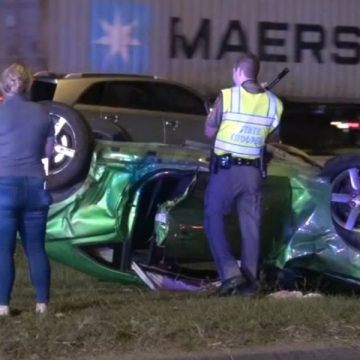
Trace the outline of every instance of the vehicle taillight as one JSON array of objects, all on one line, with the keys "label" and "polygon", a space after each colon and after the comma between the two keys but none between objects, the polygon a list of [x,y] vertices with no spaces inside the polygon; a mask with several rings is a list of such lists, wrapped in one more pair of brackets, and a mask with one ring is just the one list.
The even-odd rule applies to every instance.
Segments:
[{"label": "vehicle taillight", "polygon": [[0,103],[3,102],[3,96],[0,95]]},{"label": "vehicle taillight", "polygon": [[360,128],[360,124],[357,122],[349,122],[347,123],[349,128],[353,128],[355,129]]},{"label": "vehicle taillight", "polygon": [[334,121],[330,123],[331,125],[336,127],[339,129],[344,129],[342,130],[351,129],[360,129],[360,122],[352,121]]}]

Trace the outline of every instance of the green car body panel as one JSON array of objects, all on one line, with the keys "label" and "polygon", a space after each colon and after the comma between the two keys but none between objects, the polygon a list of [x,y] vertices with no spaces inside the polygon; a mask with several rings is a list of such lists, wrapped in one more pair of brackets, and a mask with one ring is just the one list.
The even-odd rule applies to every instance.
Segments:
[{"label": "green car body panel", "polygon": [[[131,261],[145,259],[152,243],[166,252],[166,257],[183,264],[196,262],[205,263],[212,260],[203,228],[203,198],[208,176],[208,151],[193,147],[138,143],[115,143],[98,141],[88,174],[84,182],[61,201],[56,201],[50,208],[47,230],[46,248],[50,257],[59,262],[104,280],[141,284],[142,280],[131,269]],[[262,226],[262,251],[265,262],[281,269],[293,266],[326,273],[338,273],[347,278],[360,278],[360,257],[358,252],[347,245],[334,229],[330,211],[331,188],[329,183],[319,175],[321,168],[304,155],[290,152],[285,147],[269,145],[268,149],[272,156],[268,169],[268,175],[264,183],[264,192]],[[228,223],[229,238],[236,252],[240,254],[240,238],[238,226],[234,218],[230,217]]]}]

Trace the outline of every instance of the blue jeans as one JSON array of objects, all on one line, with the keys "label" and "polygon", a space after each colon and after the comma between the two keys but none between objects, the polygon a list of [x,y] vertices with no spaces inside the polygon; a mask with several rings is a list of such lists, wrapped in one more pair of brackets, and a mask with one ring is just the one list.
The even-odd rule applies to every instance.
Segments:
[{"label": "blue jeans", "polygon": [[15,254],[17,232],[19,233],[25,253],[28,259],[31,280],[36,292],[36,301],[43,303],[49,302],[50,274],[50,268],[48,258],[45,251],[45,237],[48,209],[51,202],[51,196],[44,188],[44,179],[33,177],[0,177],[0,305],[8,305],[10,301],[15,275],[14,252]]}]

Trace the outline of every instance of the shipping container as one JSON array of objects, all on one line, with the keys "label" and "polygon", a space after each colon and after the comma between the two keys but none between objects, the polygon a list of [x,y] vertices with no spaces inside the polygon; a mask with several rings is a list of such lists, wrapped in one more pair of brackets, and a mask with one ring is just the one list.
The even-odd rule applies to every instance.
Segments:
[{"label": "shipping container", "polygon": [[[231,68],[238,55],[245,51],[254,52],[260,57],[262,68],[259,78],[261,82],[270,81],[286,66],[291,71],[277,86],[274,92],[284,96],[315,98],[333,98],[355,101],[360,97],[360,23],[360,0],[114,0],[42,0],[40,13],[42,27],[38,58],[43,60],[44,68],[56,72],[123,72],[152,74],[177,80],[196,88],[206,94],[214,94],[222,87],[232,85]],[[5,23],[12,25],[12,19],[7,17]],[[29,29],[27,36],[36,36],[31,33]]]},{"label": "shipping container", "polygon": [[46,65],[45,55],[42,46],[42,39],[41,35],[42,27],[42,5],[41,0],[0,0],[0,67],[2,69],[11,63],[17,61],[25,61],[34,69],[40,68]]}]

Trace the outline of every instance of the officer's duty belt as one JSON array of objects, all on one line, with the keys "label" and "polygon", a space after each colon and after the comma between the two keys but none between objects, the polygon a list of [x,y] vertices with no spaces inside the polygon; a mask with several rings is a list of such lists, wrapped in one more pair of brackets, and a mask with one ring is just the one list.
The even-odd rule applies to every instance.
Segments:
[{"label": "officer's duty belt", "polygon": [[232,160],[232,164],[235,165],[241,165],[252,166],[259,167],[259,159],[248,159],[237,157],[233,157]]},{"label": "officer's duty belt", "polygon": [[233,166],[249,166],[260,167],[260,160],[259,158],[255,159],[249,159],[238,157],[234,157],[230,154],[224,154],[226,155],[217,156],[217,164],[219,168],[224,169],[228,169],[232,167]]}]

